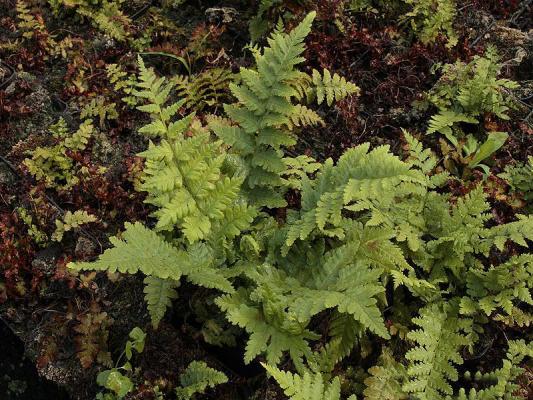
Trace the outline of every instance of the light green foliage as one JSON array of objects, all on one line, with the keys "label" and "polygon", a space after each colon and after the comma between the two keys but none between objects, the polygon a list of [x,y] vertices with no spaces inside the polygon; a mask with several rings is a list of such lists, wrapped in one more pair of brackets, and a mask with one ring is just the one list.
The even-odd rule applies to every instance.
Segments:
[{"label": "light green foliage", "polygon": [[[150,115],[150,121],[138,131],[151,140],[142,155],[145,161],[141,188],[154,208],[155,230],[138,223],[126,223],[124,233],[111,239],[112,246],[96,262],[69,264],[74,269],[146,274],[145,295],[155,328],[174,299],[182,276],[195,285],[214,290],[191,296],[191,307],[202,327],[198,331],[211,344],[233,343],[235,335],[246,334],[245,364],[263,356],[268,370],[291,399],[340,399],[342,382],[343,392],[361,393],[369,399],[499,399],[515,390],[520,364],[530,352],[524,342],[511,342],[507,359],[492,372],[481,375],[475,392],[458,374],[458,366],[487,340],[484,324],[506,324],[521,328],[531,326],[532,258],[526,253],[533,236],[533,217],[516,214],[516,220],[501,225],[492,213],[483,185],[463,185],[464,195],[450,194],[443,187],[450,175],[441,171],[437,157],[406,131],[404,160],[392,154],[387,146],[370,147],[368,143],[348,149],[336,162],[330,159],[320,163],[308,156],[289,157],[283,150],[295,144],[295,128],[305,124],[321,123],[301,101],[331,102],[349,93],[326,89],[326,72],[311,77],[294,69],[302,60],[303,42],[315,15],[311,14],[288,35],[276,30],[264,50],[253,49],[257,68],[243,68],[230,89],[238,101],[225,107],[226,117],[210,116],[207,124],[219,140],[191,114],[184,115],[186,99],[169,104],[174,86],[139,61],[140,74],[131,93],[139,99],[139,110]],[[459,102],[459,90],[443,105],[439,129],[454,135],[460,123],[475,123],[487,110],[477,112]],[[186,399],[225,379],[198,362],[188,369],[176,393]],[[498,146],[475,139],[462,144],[473,165]],[[344,370],[338,363],[372,364],[378,345],[383,355],[368,373]],[[285,190],[291,189],[291,206],[285,202]],[[345,84],[329,72],[330,81]],[[298,374],[277,370],[280,365]]]},{"label": "light green foliage", "polygon": [[133,224],[126,223],[122,238],[113,237],[110,242],[115,246],[105,251],[96,262],[88,263],[70,263],[69,267],[76,270],[96,270],[134,274],[140,271],[151,278],[146,280],[145,297],[152,320],[152,325],[157,326],[161,319],[167,306],[176,295],[174,288],[177,287],[181,276],[185,275],[192,283],[209,288],[216,288],[226,292],[233,292],[232,286],[213,266],[214,261],[206,246],[200,244],[189,247],[188,252],[179,249],[164,240],[154,232],[139,223]]},{"label": "light green foliage", "polygon": [[28,39],[34,37],[35,33],[42,33],[47,29],[41,21],[37,20],[35,16],[31,12],[28,6],[24,0],[17,0],[16,5],[16,10],[18,22],[18,27],[21,32],[22,30],[22,36]]},{"label": "light green foliage", "polygon": [[125,15],[121,9],[122,4],[125,0],[48,0],[54,10],[58,13],[63,10],[74,9],[78,15],[89,20],[92,25],[115,40],[123,41],[129,36],[128,27],[131,22],[129,18]]},{"label": "light green foliage", "polygon": [[502,174],[498,175],[500,178],[505,179],[511,188],[512,193],[520,192],[525,200],[529,205],[533,199],[533,156],[529,156],[527,163],[522,164],[518,164],[514,166],[507,166]]},{"label": "light green foliage", "polygon": [[266,205],[270,207],[282,206],[286,203],[281,196],[280,189],[272,190],[283,185],[280,175],[285,169],[281,147],[295,144],[295,139],[291,132],[284,127],[290,122],[294,107],[290,99],[296,94],[288,82],[301,74],[293,68],[303,61],[301,54],[304,50],[303,42],[310,30],[314,16],[313,12],[289,34],[275,32],[269,40],[269,46],[262,51],[253,52],[258,70],[242,68],[240,74],[242,83],[230,85],[231,92],[238,99],[238,103],[224,106],[227,115],[239,126],[225,126],[221,124],[213,124],[212,127],[217,135],[228,144],[233,146],[244,159],[249,170],[245,184],[248,189],[253,189],[255,202],[260,206]]},{"label": "light green foliage", "polygon": [[[275,367],[270,365],[262,364],[268,372],[273,377],[291,400],[341,400],[341,386],[339,378],[335,377],[331,382],[326,382],[321,373],[311,373],[306,371],[303,375],[292,374],[291,372],[282,371]],[[356,396],[352,395],[346,400],[356,400]]]},{"label": "light green foliage", "polygon": [[215,387],[217,385],[225,383],[228,381],[227,375],[215,369],[208,367],[206,363],[201,361],[192,361],[182,375],[180,375],[180,381],[181,387],[176,388],[176,395],[179,400],[183,400],[194,399],[196,394],[201,394],[205,393],[206,389]]},{"label": "light green foliage", "polygon": [[222,172],[225,156],[220,149],[221,142],[211,142],[209,133],[200,129],[187,138],[184,134],[189,128],[194,115],[192,114],[176,121],[171,120],[185,100],[164,107],[173,85],[162,78],[157,78],[153,72],[145,67],[143,62],[139,58],[140,72],[138,87],[134,95],[148,100],[149,104],[137,107],[139,110],[150,113],[153,121],[138,131],[150,137],[161,137],[159,144],[150,143],[149,149],[139,154],[146,159],[142,189],[148,192],[147,202],[159,208],[154,214],[158,220],[156,229],[160,231],[171,231],[178,225],[187,240],[191,243],[207,238],[213,231],[217,231],[220,237],[233,237],[250,223],[255,213],[239,196],[242,178],[229,176]]},{"label": "light green foliage", "polygon": [[402,385],[407,377],[407,372],[405,367],[394,359],[393,355],[389,349],[385,348],[380,357],[379,364],[368,369],[370,376],[364,382],[366,387],[364,391],[365,400],[404,400],[409,397],[402,389]]},{"label": "light green foliage", "polygon": [[523,340],[508,341],[509,347],[505,358],[502,367],[494,371],[484,374],[477,372],[474,378],[478,387],[480,386],[485,387],[477,390],[472,388],[467,392],[465,389],[461,388],[456,400],[497,400],[501,399],[510,400],[521,400],[523,397],[515,395],[520,386],[513,382],[525,371],[520,366],[524,359],[533,357],[533,343],[527,343]]},{"label": "light green foliage", "polygon": [[[467,314],[472,314],[480,310],[488,316],[490,316],[495,312],[499,315],[502,311],[506,317],[510,317],[517,313],[517,306],[522,303],[533,305],[533,299],[531,295],[531,288],[533,288],[533,256],[529,254],[524,255],[512,257],[510,260],[497,266],[493,267],[486,271],[479,269],[469,269],[467,276],[467,288],[468,297],[463,297],[461,304],[461,312]],[[528,319],[521,321],[520,325],[524,325],[529,326],[532,321]]]},{"label": "light green foliage", "polygon": [[136,76],[132,74],[125,72],[121,66],[117,64],[108,64],[106,67],[106,74],[109,81],[113,86],[113,87],[116,92],[120,92],[125,95],[120,99],[127,105],[133,107],[138,105],[139,99],[132,94],[134,90],[137,83]]},{"label": "light green foliage", "polygon": [[424,44],[434,42],[440,34],[444,34],[448,40],[447,47],[453,47],[458,43],[458,38],[453,28],[453,24],[456,16],[456,5],[455,0],[404,0],[412,9],[403,17],[407,18],[413,30]]},{"label": "light green foliage", "polygon": [[452,395],[453,391],[449,381],[454,382],[459,378],[455,365],[463,364],[463,360],[459,352],[460,347],[468,344],[467,338],[461,331],[467,327],[468,321],[459,319],[450,311],[438,304],[431,304],[420,310],[420,316],[413,318],[412,322],[421,328],[408,333],[407,337],[416,343],[417,347],[409,350],[405,356],[409,361],[408,374],[411,378],[403,387],[404,392],[413,393],[421,400],[433,400],[442,398],[446,395]]},{"label": "light green foliage", "polygon": [[42,231],[34,222],[32,217],[25,208],[21,207],[17,207],[15,211],[24,223],[28,228],[27,233],[36,243],[42,246],[48,243],[48,238],[47,234]]},{"label": "light green foliage", "polygon": [[147,276],[144,280],[145,287],[144,288],[145,299],[149,313],[150,314],[153,327],[157,328],[160,322],[164,316],[167,308],[171,305],[172,301],[178,297],[176,290],[180,282],[172,279],[164,279],[153,276]]},{"label": "light green foliage", "polygon": [[55,223],[56,227],[54,232],[51,238],[54,241],[60,242],[66,232],[74,230],[82,225],[93,222],[97,221],[97,218],[93,215],[89,214],[83,210],[77,210],[73,213],[68,210],[62,217],[62,219],[56,219]]},{"label": "light green foliage", "polygon": [[343,239],[346,235],[345,220],[342,214],[343,209],[358,212],[368,212],[370,218],[369,225],[380,225],[386,222],[383,218],[386,210],[396,206],[394,197],[401,196],[407,196],[423,188],[426,184],[424,175],[388,152],[388,146],[379,147],[369,152],[369,144],[364,144],[349,150],[341,157],[334,167],[332,159],[326,160],[316,179],[312,181],[303,176],[302,183],[302,207],[297,218],[291,218],[288,224],[286,245],[290,246],[297,240],[304,240],[316,230],[327,236]]},{"label": "light green foliage", "polygon": [[80,118],[83,119],[94,117],[99,117],[99,125],[101,129],[104,125],[105,121],[118,118],[118,114],[116,110],[116,104],[112,103],[106,104],[106,100],[103,96],[99,96],[94,98],[87,104],[82,109],[80,114]]},{"label": "light green foliage", "polygon": [[67,151],[83,151],[86,147],[91,136],[94,128],[90,119],[86,120],[81,124],[76,132],[69,134],[65,121],[61,118],[56,125],[52,125],[49,129],[56,142],[55,146],[47,147],[38,147],[31,152],[31,158],[24,159],[24,164],[32,175],[38,180],[43,180],[47,187],[53,188],[67,189],[78,183],[77,169],[74,160],[67,156]]},{"label": "light green foliage", "polygon": [[430,122],[428,133],[438,132],[444,134],[453,144],[457,146],[456,136],[463,136],[457,124],[461,122],[475,124],[486,113],[490,113],[502,119],[509,119],[507,113],[513,106],[513,102],[506,91],[517,88],[518,84],[507,79],[498,78],[502,66],[494,49],[489,48],[483,56],[477,56],[468,64],[458,61],[454,64],[447,64],[442,67],[442,76],[435,86],[428,92],[428,101],[439,109],[439,113],[433,116]]},{"label": "light green foliage", "polygon": [[[281,176],[287,168],[283,160],[283,148],[296,144],[293,127],[308,124],[317,124],[322,122],[319,116],[313,111],[299,104],[293,104],[293,99],[301,99],[302,93],[298,88],[304,82],[310,82],[310,77],[294,68],[304,60],[301,56],[305,48],[303,42],[310,30],[315,14],[311,12],[300,24],[289,33],[275,31],[268,40],[269,46],[262,51],[255,49],[253,53],[257,69],[241,68],[239,77],[241,84],[230,84],[231,91],[238,101],[224,107],[227,115],[236,125],[225,123],[218,119],[214,120],[210,125],[214,132],[242,158],[247,168],[247,173],[244,186],[251,201],[258,206],[281,207],[285,205],[283,195],[285,190],[284,181]],[[323,79],[317,71],[316,81],[320,86],[320,103],[326,96],[328,103],[356,91],[356,86],[328,72]]]},{"label": "light green foliage", "polygon": [[321,104],[325,99],[328,106],[332,105],[334,101],[338,101],[343,99],[350,94],[355,94],[359,92],[359,88],[354,84],[345,80],[345,78],[340,76],[335,72],[332,76],[329,70],[324,69],[322,77],[320,72],[314,69],[312,73],[312,80],[315,87],[316,95],[318,104]]},{"label": "light green foliage", "polygon": [[239,290],[233,295],[223,295],[217,299],[217,304],[226,314],[226,318],[232,323],[245,329],[250,335],[246,348],[244,359],[245,363],[249,363],[261,353],[266,353],[267,362],[274,365],[279,363],[284,351],[289,351],[292,359],[297,365],[301,365],[303,356],[312,354],[308,343],[308,339],[318,339],[319,335],[305,328],[305,323],[298,322],[295,315],[287,310],[287,298],[279,293],[272,293],[272,289],[265,284],[252,291],[243,289]]}]

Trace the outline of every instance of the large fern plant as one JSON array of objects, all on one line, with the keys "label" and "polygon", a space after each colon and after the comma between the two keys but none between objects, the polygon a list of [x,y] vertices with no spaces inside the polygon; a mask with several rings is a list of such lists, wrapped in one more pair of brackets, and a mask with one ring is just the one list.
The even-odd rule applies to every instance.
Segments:
[{"label": "large fern plant", "polygon": [[[295,143],[294,122],[304,106],[293,101],[311,99],[333,101],[337,96],[325,82],[348,83],[325,72],[307,78],[293,67],[302,60],[303,42],[313,18],[312,14],[290,33],[275,32],[264,51],[255,51],[257,68],[241,69],[241,84],[230,87],[238,102],[225,107],[228,119],[212,116],[208,125],[220,140],[215,140],[193,115],[175,118],[184,102],[169,102],[173,86],[139,62],[140,74],[134,95],[143,100],[140,110],[150,114],[150,121],[138,131],[150,139],[147,150],[140,154],[145,160],[142,184],[155,219],[153,230],[138,222],[126,224],[124,232],[111,240],[113,245],[95,262],[69,264],[73,269],[145,273],[147,307],[156,326],[175,297],[181,277],[196,285],[220,291],[215,302],[227,320],[246,332],[245,363],[262,357],[268,370],[291,398],[340,399],[342,377],[335,377],[340,360],[359,360],[368,350],[369,337],[380,344],[382,357],[369,371],[361,390],[368,399],[492,399],[511,398],[523,359],[532,355],[527,341],[509,341],[507,359],[500,365],[479,375],[486,382],[476,388],[462,387],[458,367],[481,343],[486,324],[508,324],[518,328],[530,325],[533,259],[525,254],[533,237],[533,217],[519,215],[514,222],[496,224],[482,187],[471,187],[466,195],[453,197],[441,188],[450,176],[437,172],[437,158],[405,131],[407,153],[403,159],[392,154],[386,145],[371,149],[367,143],[350,149],[336,162],[330,159],[321,164],[307,157],[288,158],[282,149]],[[300,203],[287,208],[283,193],[288,186],[299,195]],[[297,374],[277,369],[282,364],[295,369]]]}]

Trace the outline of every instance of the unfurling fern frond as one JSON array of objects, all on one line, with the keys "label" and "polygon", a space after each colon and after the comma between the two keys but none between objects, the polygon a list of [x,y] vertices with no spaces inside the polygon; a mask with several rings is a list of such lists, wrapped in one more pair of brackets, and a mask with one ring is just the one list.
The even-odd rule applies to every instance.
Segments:
[{"label": "unfurling fern frond", "polygon": [[208,367],[206,363],[202,361],[192,361],[185,371],[180,376],[180,383],[181,387],[176,388],[176,395],[179,400],[186,400],[193,399],[195,394],[201,394],[205,393],[206,389],[215,387],[217,385],[225,383],[228,381],[227,375],[215,369]]}]

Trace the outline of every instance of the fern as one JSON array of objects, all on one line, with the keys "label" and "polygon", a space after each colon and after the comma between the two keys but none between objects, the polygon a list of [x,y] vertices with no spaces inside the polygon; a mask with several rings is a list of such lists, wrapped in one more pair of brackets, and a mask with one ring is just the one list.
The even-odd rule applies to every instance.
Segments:
[{"label": "fern", "polygon": [[517,83],[511,80],[498,78],[502,67],[494,49],[489,48],[483,56],[477,56],[468,64],[458,61],[454,64],[448,64],[442,67],[442,77],[430,91],[427,97],[430,102],[439,108],[439,113],[432,117],[428,133],[441,132],[457,147],[458,142],[455,137],[455,133],[461,133],[456,124],[461,122],[472,123],[477,123],[479,118],[486,113],[491,113],[502,119],[509,119],[507,112],[515,105],[508,95],[506,91],[519,87]]},{"label": "fern", "polygon": [[482,389],[470,389],[467,394],[466,390],[462,388],[456,398],[458,400],[496,400],[500,399],[519,400],[524,398],[515,394],[519,386],[515,382],[520,375],[525,371],[519,366],[525,358],[533,358],[532,343],[527,343],[523,340],[516,340],[514,341],[509,341],[509,345],[506,357],[503,361],[502,367],[492,372],[484,374],[476,373],[476,379],[478,386],[483,386],[483,383],[489,382],[495,382]]},{"label": "fern", "polygon": [[179,285],[179,281],[171,279],[163,279],[152,276],[147,276],[144,280],[145,287],[144,288],[145,299],[153,327],[157,328],[160,322],[164,316],[167,309],[171,304],[172,300],[177,298],[177,294],[176,289]]},{"label": "fern", "polygon": [[[149,100],[149,104],[137,108],[152,115],[152,122],[138,131],[148,136],[158,136],[162,139],[159,144],[150,143],[149,149],[139,154],[146,159],[141,188],[149,193],[145,201],[159,208],[153,215],[159,220],[155,228],[160,231],[172,231],[177,225],[190,243],[207,238],[217,225],[223,224],[244,229],[251,221],[256,212],[240,199],[241,178],[225,176],[222,171],[225,155],[220,148],[220,142],[211,142],[209,133],[199,129],[195,136],[183,137],[190,125],[194,114],[176,121],[171,121],[172,117],[184,103],[184,100],[165,107],[172,85],[163,78],[157,78],[153,72],[145,67],[143,61],[139,59],[140,72],[138,90],[134,91],[135,96]],[[242,212],[235,215],[230,207],[242,201],[242,207],[236,209]],[[226,231],[226,236],[232,237],[241,230],[234,229]]]},{"label": "fern", "polygon": [[176,85],[177,94],[182,98],[186,100],[183,106],[189,109],[193,109],[198,112],[208,107],[218,106],[227,96],[229,84],[233,82],[234,76],[230,70],[222,68],[213,68],[205,71],[195,76],[189,77],[178,76],[172,80]]},{"label": "fern", "polygon": [[365,400],[403,400],[409,397],[402,389],[402,385],[408,375],[405,367],[394,359],[393,355],[386,347],[381,354],[379,364],[368,369],[370,376],[364,382],[366,387],[364,391]]},{"label": "fern", "polygon": [[92,24],[95,27],[112,38],[119,41],[123,41],[129,36],[128,27],[131,23],[130,18],[125,15],[121,9],[121,5],[125,0],[97,0],[93,1],[89,0],[55,0],[53,6],[58,12],[60,8],[59,3],[66,9],[73,8],[78,15],[89,20]]},{"label": "fern", "polygon": [[140,271],[151,278],[144,281],[147,285],[145,293],[153,325],[157,326],[166,308],[175,294],[174,289],[181,276],[185,275],[190,282],[209,288],[215,288],[228,292],[233,292],[232,284],[223,277],[215,269],[209,252],[201,245],[189,248],[188,252],[179,249],[165,241],[154,232],[139,223],[132,224],[126,223],[122,238],[114,237],[110,239],[114,247],[105,251],[96,262],[86,262],[70,263],[68,267],[77,270],[90,270],[116,272],[134,274]]},{"label": "fern", "polygon": [[195,398],[194,394],[203,394],[207,388],[211,388],[220,384],[226,383],[228,379],[225,374],[212,368],[208,367],[206,363],[201,361],[192,361],[182,375],[180,375],[180,381],[181,387],[176,388],[176,394],[178,399],[186,400]]},{"label": "fern", "polygon": [[458,37],[453,28],[454,20],[457,12],[455,0],[403,0],[413,8],[405,16],[409,21],[413,29],[417,34],[422,42],[425,44],[435,41],[439,34],[445,34],[448,40],[447,47],[454,47],[458,41]]},{"label": "fern", "polygon": [[250,335],[246,348],[244,359],[245,363],[249,363],[257,356],[262,353],[266,353],[266,359],[269,364],[275,365],[279,363],[284,351],[289,351],[292,359],[297,365],[302,365],[302,356],[312,354],[307,339],[318,339],[319,335],[305,328],[305,324],[299,323],[293,314],[289,312],[283,295],[273,292],[267,287],[260,287],[252,291],[241,289],[231,295],[223,295],[216,300],[217,305],[226,313],[226,318],[232,323],[245,329]]},{"label": "fern", "polygon": [[516,305],[522,302],[526,304],[533,305],[533,299],[531,295],[531,291],[533,287],[533,255],[524,255],[512,257],[509,261],[494,267],[486,271],[474,269],[470,269],[467,276],[468,297],[463,297],[461,304],[462,313],[472,313],[479,309],[489,317],[496,310],[505,311],[505,315],[510,316],[517,313]]},{"label": "fern", "polygon": [[62,220],[58,219],[55,222],[56,228],[51,238],[52,240],[60,242],[62,240],[64,233],[72,230],[77,228],[81,225],[97,221],[96,217],[87,213],[87,212],[82,210],[78,210],[73,213],[69,211],[66,212],[63,217]]},{"label": "fern", "polygon": [[[277,368],[267,364],[262,364],[268,372],[278,383],[288,397],[292,400],[340,400],[341,392],[341,385],[338,377],[334,378],[331,382],[325,382],[323,376],[319,373],[312,374],[306,371],[302,376],[277,369]],[[346,400],[356,400],[356,396],[352,395]]]},{"label": "fern", "polygon": [[286,245],[290,246],[297,240],[305,240],[315,229],[329,236],[343,238],[345,234],[342,215],[343,209],[359,212],[369,211],[371,224],[378,225],[384,221],[379,222],[384,211],[379,209],[392,206],[395,192],[400,195],[416,191],[418,185],[423,188],[425,184],[425,177],[418,171],[413,169],[388,152],[388,147],[383,146],[368,152],[370,146],[366,144],[349,150],[340,158],[336,166],[328,159],[314,181],[307,180],[304,176],[302,183],[302,208],[299,214],[299,218],[291,220],[287,227],[287,236]]},{"label": "fern", "polygon": [[359,88],[354,84],[350,82],[347,82],[345,78],[335,74],[331,75],[330,70],[324,69],[322,77],[319,71],[314,69],[312,73],[312,79],[315,86],[317,101],[320,105],[325,99],[328,106],[332,105],[334,101],[338,101],[343,99],[347,96],[359,92]]},{"label": "fern", "polygon": [[106,119],[109,120],[118,118],[118,114],[116,110],[116,104],[112,103],[106,104],[105,98],[103,96],[99,96],[92,99],[82,110],[80,114],[80,118],[84,119],[94,117],[99,117],[99,122],[100,128],[102,128]]},{"label": "fern", "polygon": [[69,134],[65,121],[61,118],[55,125],[50,126],[50,131],[58,143],[51,147],[37,147],[31,154],[31,158],[24,159],[24,164],[28,170],[36,179],[44,181],[47,187],[56,187],[62,189],[67,189],[78,183],[79,179],[77,176],[76,165],[73,159],[67,155],[67,151],[81,151],[85,150],[94,128],[90,119],[86,120],[81,124],[76,132]]},{"label": "fern", "polygon": [[[297,142],[291,129],[305,123],[316,124],[322,122],[317,114],[302,106],[293,104],[293,99],[301,97],[294,85],[304,74],[294,69],[303,59],[301,55],[305,48],[303,42],[310,30],[315,13],[310,13],[301,23],[288,34],[276,30],[268,40],[269,46],[262,51],[257,50],[253,52],[257,69],[242,68],[239,75],[240,84],[230,84],[230,90],[237,99],[237,103],[224,106],[227,115],[236,125],[224,124],[217,120],[211,126],[215,133],[228,144],[236,147],[232,149],[243,158],[247,168],[247,173],[244,186],[251,201],[258,206],[282,207],[286,204],[283,198],[284,190],[284,182],[281,176],[285,171],[285,165],[283,161],[283,147],[292,146]],[[355,91],[355,85],[334,76],[332,80],[326,82],[320,78],[323,92],[327,91],[328,101]]]},{"label": "fern", "polygon": [[459,352],[460,347],[469,344],[466,336],[459,331],[465,328],[465,322],[457,318],[452,311],[448,311],[439,304],[429,304],[420,311],[420,316],[413,318],[412,322],[421,328],[408,333],[407,337],[417,343],[417,347],[408,351],[405,357],[409,362],[407,373],[409,377],[409,381],[403,385],[403,390],[408,393],[413,393],[420,399],[434,400],[444,398],[444,396],[454,394],[450,382],[457,381],[458,375],[455,365],[463,364],[463,360]]},{"label": "fern", "polygon": [[108,64],[106,67],[106,74],[109,81],[112,84],[115,91],[123,93],[125,96],[120,99],[129,106],[137,106],[139,101],[136,97],[132,94],[135,89],[136,84],[137,80],[135,75],[131,75],[124,71],[120,65],[114,64]]},{"label": "fern", "polygon": [[533,199],[533,156],[529,156],[527,163],[519,164],[512,166],[506,166],[504,173],[497,175],[501,178],[506,180],[510,187],[512,193],[519,193],[528,206]]}]

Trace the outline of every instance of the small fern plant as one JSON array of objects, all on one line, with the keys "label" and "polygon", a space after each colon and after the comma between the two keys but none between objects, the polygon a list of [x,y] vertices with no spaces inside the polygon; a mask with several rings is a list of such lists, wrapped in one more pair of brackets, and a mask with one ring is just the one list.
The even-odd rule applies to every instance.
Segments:
[{"label": "small fern plant", "polygon": [[207,366],[206,362],[200,361],[193,361],[180,376],[180,383],[181,387],[176,388],[177,400],[188,400],[197,398],[196,395],[205,393],[206,389],[215,387],[217,385],[225,383],[228,381],[227,375],[217,370]]},{"label": "small fern plant", "polygon": [[[218,142],[210,140],[209,132],[193,122],[193,113],[174,121],[174,117],[183,104],[184,100],[166,106],[173,85],[163,78],[158,78],[152,70],[147,68],[139,57],[139,74],[137,85],[132,94],[148,103],[137,107],[151,116],[151,122],[139,129],[140,133],[150,138],[149,148],[140,154],[145,160],[141,189],[147,192],[146,202],[155,206],[154,216],[157,221],[154,232],[140,223],[126,224],[122,236],[111,239],[114,247],[108,250],[94,263],[73,263],[70,267],[80,270],[84,269],[118,271],[125,273],[145,272],[145,297],[154,327],[158,325],[171,301],[178,296],[176,292],[181,275],[185,275],[192,282],[208,288],[217,288],[230,294],[233,290],[229,281],[217,272],[214,248],[221,248],[250,224],[257,211],[240,198],[241,177],[223,173],[225,156]],[[164,235],[171,233],[171,241],[165,240]],[[146,251],[145,246],[149,246],[150,251]]]},{"label": "small fern plant", "polygon": [[460,123],[476,124],[486,114],[492,114],[501,119],[509,120],[508,111],[515,106],[507,92],[518,87],[516,82],[498,77],[501,69],[498,56],[493,48],[489,48],[483,56],[477,56],[468,64],[458,61],[454,64],[448,64],[442,67],[442,77],[428,94],[428,101],[439,109],[438,113],[431,118],[429,125],[428,134],[437,132],[445,135],[447,139],[457,146],[457,136],[464,137],[460,128]]},{"label": "small fern plant", "polygon": [[301,55],[305,49],[304,41],[309,32],[315,16],[314,12],[306,16],[302,22],[289,33],[276,30],[268,40],[269,46],[262,50],[254,49],[253,53],[257,69],[241,68],[239,75],[240,84],[230,84],[230,90],[237,99],[235,104],[227,104],[223,107],[230,121],[214,119],[210,125],[214,132],[242,159],[246,169],[244,189],[252,203],[258,206],[283,207],[286,203],[283,197],[286,187],[281,175],[288,169],[283,158],[283,149],[292,146],[296,143],[296,137],[293,131],[294,127],[321,123],[321,118],[312,110],[301,104],[294,104],[294,99],[301,99],[301,93],[298,89],[303,82],[311,81],[316,87],[317,99],[320,104],[325,98],[329,104],[359,90],[357,86],[326,70],[322,76],[317,70],[312,78],[294,68],[304,60]]},{"label": "small fern plant", "polygon": [[[326,382],[321,373],[311,373],[306,371],[303,375],[293,374],[290,372],[282,371],[275,367],[263,364],[263,365],[268,372],[278,383],[290,400],[341,400],[341,384],[339,378],[335,377],[331,382]],[[346,400],[357,400],[356,395],[352,395]]]},{"label": "small fern plant", "polygon": [[31,158],[24,159],[24,164],[32,176],[36,179],[44,182],[47,187],[52,188],[69,189],[80,181],[79,172],[83,172],[82,167],[78,167],[77,163],[69,155],[70,152],[79,152],[85,150],[94,131],[94,127],[91,119],[87,119],[81,123],[76,132],[72,133],[69,132],[66,122],[61,118],[56,124],[52,125],[49,129],[56,143],[55,145],[48,147],[38,147],[31,152]]}]

